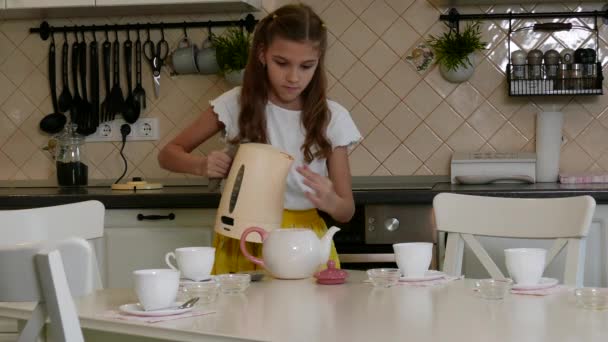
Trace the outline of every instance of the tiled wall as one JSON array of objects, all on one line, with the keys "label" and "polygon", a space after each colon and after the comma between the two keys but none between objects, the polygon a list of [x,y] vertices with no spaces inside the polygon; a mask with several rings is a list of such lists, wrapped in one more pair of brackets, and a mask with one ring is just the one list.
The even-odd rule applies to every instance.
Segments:
[{"label": "tiled wall", "polygon": [[[330,96],[351,110],[353,116],[365,139],[350,155],[353,175],[447,175],[452,151],[534,151],[535,114],[542,109],[559,109],[565,113],[565,141],[562,147],[561,169],[567,171],[608,170],[608,101],[605,96],[512,98],[507,96],[504,71],[507,60],[506,21],[483,21],[484,40],[489,42],[488,50],[478,58],[477,70],[470,81],[454,85],[442,79],[436,67],[420,73],[404,58],[429,34],[441,32],[445,26],[437,17],[448,8],[437,7],[426,0],[306,0],[324,19],[331,34],[327,64],[330,75]],[[54,164],[47,151],[42,150],[50,138],[37,129],[40,118],[52,111],[47,78],[47,58],[48,44],[35,35],[28,34],[28,28],[39,24],[39,20],[0,21],[0,180],[55,179]],[[158,168],[156,157],[159,149],[207,107],[209,100],[230,87],[217,76],[162,76],[160,99],[154,98],[149,69],[144,65],[144,79],[149,109],[142,115],[160,118],[162,140],[155,142],[132,142],[124,149],[129,165],[129,176],[142,176],[150,178],[184,177]],[[90,159],[90,178],[113,179],[121,174],[123,165],[119,155],[120,143],[91,143],[87,146]],[[514,38],[512,49],[530,49],[539,45],[541,49],[586,46],[592,43],[592,37],[588,32],[524,35]],[[524,11],[583,11],[601,8],[601,3],[567,3],[458,7],[461,13]],[[198,20],[236,18],[240,15],[191,16],[121,17],[50,20],[53,25],[76,24]],[[180,29],[165,34],[173,47],[184,34]],[[289,1],[265,0],[263,14]],[[606,40],[601,40],[600,55],[605,72],[608,53]],[[204,153],[221,145],[215,139],[202,146],[196,153]],[[205,30],[190,30],[189,35],[199,42],[205,37]],[[600,36],[608,38],[608,26],[602,24]],[[97,40],[104,40],[103,33],[97,33]],[[57,36],[58,43],[63,43],[63,37]]]}]

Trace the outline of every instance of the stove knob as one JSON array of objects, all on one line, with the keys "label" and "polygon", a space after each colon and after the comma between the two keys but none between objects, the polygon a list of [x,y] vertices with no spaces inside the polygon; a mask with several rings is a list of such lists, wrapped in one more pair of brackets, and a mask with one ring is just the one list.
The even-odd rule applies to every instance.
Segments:
[{"label": "stove knob", "polygon": [[370,232],[374,232],[375,231],[375,227],[374,225],[370,225],[369,224],[368,229]]},{"label": "stove knob", "polygon": [[400,223],[398,219],[394,218],[389,218],[384,221],[384,225],[387,230],[391,232],[395,231],[400,228],[399,227]]}]

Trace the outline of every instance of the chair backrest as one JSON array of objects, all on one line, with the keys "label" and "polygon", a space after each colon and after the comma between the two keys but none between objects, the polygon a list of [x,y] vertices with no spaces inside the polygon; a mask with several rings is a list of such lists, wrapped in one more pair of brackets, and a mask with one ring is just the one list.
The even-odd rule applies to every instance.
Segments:
[{"label": "chair backrest", "polygon": [[546,265],[548,265],[563,248],[567,246],[564,284],[582,286],[585,245],[584,237],[588,234],[595,207],[595,200],[589,196],[582,196],[562,198],[545,198],[539,199],[507,198],[441,193],[434,197],[433,204],[437,230],[448,232],[443,271],[452,275],[461,275],[464,241],[493,278],[504,278],[504,276],[474,235],[497,237],[536,239],[556,239],[547,255]]},{"label": "chair backrest", "polygon": [[[11,210],[0,210],[0,245],[11,245],[43,241],[57,241],[72,237],[79,237],[90,241],[103,237],[105,208],[101,202],[94,200],[69,204],[29,209]],[[95,253],[89,258],[91,264],[90,273],[91,279],[84,283],[90,287],[84,291],[71,287],[73,293],[86,293],[103,287]],[[69,262],[74,259],[71,255],[64,254],[63,259],[65,269],[69,268]],[[71,253],[69,250],[63,253]]]},{"label": "chair backrest", "polygon": [[[81,238],[70,238],[62,241],[47,241],[4,246],[0,247],[0,301],[33,301],[37,302],[31,317],[27,322],[21,332],[18,341],[34,341],[39,336],[46,321],[47,314],[50,318],[49,333],[53,341],[79,342],[84,341],[70,287],[79,288],[81,283],[87,282],[91,277],[90,273],[91,267],[89,261],[94,252],[89,243]],[[64,268],[62,257],[63,252],[77,258],[70,261],[69,266]]]}]

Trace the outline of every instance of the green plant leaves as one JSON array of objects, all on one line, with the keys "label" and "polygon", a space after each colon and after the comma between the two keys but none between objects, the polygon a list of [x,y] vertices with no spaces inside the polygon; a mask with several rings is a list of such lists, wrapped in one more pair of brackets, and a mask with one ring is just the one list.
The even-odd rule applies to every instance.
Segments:
[{"label": "green plant leaves", "polygon": [[224,74],[233,71],[238,71],[246,67],[251,41],[249,33],[239,28],[233,27],[227,29],[225,33],[219,36],[213,35],[211,39],[216,50],[216,59],[221,72]]},{"label": "green plant leaves", "polygon": [[436,59],[436,63],[443,65],[449,70],[454,70],[460,67],[467,67],[473,65],[467,56],[474,52],[485,49],[486,43],[481,41],[480,22],[475,22],[468,25],[462,33],[451,30],[440,36],[431,35],[427,41],[429,45],[434,51]]}]

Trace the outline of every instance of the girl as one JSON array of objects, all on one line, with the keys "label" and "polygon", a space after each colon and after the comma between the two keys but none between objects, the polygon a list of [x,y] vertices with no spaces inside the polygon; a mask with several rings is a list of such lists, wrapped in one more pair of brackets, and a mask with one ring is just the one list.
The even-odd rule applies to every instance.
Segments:
[{"label": "girl", "polygon": [[[161,167],[176,172],[185,172],[208,177],[226,177],[230,168],[232,159],[223,151],[213,151],[205,157],[189,153],[222,129],[231,143],[242,141],[268,143],[294,156],[294,166],[289,172],[284,204],[283,227],[308,227],[321,237],[327,229],[317,210],[322,210],[339,222],[348,222],[355,213],[347,148],[360,140],[361,136],[346,109],[326,97],[326,77],[323,63],[327,45],[327,31],[321,19],[309,6],[299,4],[284,6],[271,13],[257,24],[242,86],[235,88],[210,101],[211,105],[198,119],[164,147],[158,156]],[[255,270],[255,266],[240,253],[239,241],[216,234],[213,241],[216,251],[214,274]],[[256,256],[261,257],[261,244],[249,243],[248,249]],[[337,254],[332,244],[331,257],[339,267]]]}]

